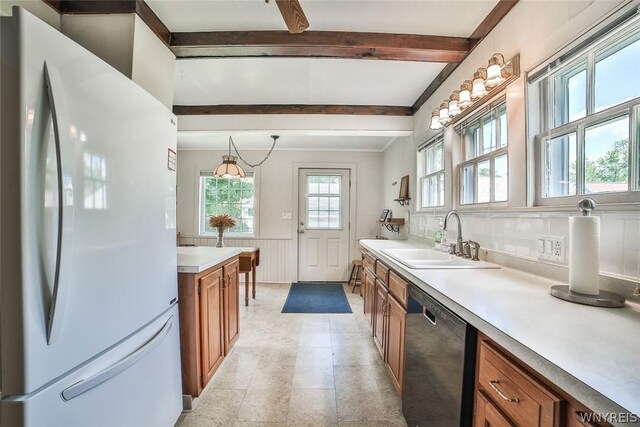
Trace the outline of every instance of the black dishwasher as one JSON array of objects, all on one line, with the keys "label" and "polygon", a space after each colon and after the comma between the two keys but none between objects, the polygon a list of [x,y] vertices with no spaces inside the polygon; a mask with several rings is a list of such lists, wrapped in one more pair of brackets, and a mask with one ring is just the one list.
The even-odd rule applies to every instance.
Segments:
[{"label": "black dishwasher", "polygon": [[473,396],[477,334],[477,330],[456,315],[415,285],[409,284],[410,301],[406,321],[405,366],[403,389],[403,413],[409,427],[446,427],[471,426],[473,414]]}]

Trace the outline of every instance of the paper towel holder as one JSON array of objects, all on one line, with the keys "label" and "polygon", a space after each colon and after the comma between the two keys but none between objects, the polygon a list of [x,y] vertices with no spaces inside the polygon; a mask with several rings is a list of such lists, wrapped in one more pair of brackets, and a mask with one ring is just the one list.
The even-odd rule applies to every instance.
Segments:
[{"label": "paper towel holder", "polygon": [[[625,306],[625,297],[612,292],[600,290],[598,295],[589,295],[571,291],[570,286],[566,285],[557,285],[551,287],[550,292],[552,296],[567,301],[580,304],[601,307],[616,308]],[[596,205],[595,201],[590,198],[583,198],[578,203],[578,208],[582,213],[583,216],[590,216]]]}]

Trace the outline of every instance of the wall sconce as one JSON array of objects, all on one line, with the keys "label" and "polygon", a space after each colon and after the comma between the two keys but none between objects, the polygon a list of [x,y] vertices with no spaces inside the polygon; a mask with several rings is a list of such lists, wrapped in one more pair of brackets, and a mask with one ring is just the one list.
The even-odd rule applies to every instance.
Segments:
[{"label": "wall sconce", "polygon": [[449,115],[450,117],[454,117],[461,113],[461,109],[459,105],[459,91],[454,91],[451,95],[449,99],[448,105]]},{"label": "wall sconce", "polygon": [[466,109],[468,107],[472,105],[473,101],[471,99],[472,80],[465,80],[463,84],[460,86],[458,106],[462,109]]},{"label": "wall sconce", "polygon": [[485,86],[485,80],[487,76],[487,72],[485,68],[479,68],[474,74],[472,83],[472,87],[471,96],[472,100],[476,100],[486,95],[488,92]]},{"label": "wall sconce", "polygon": [[449,123],[451,119],[449,116],[448,105],[448,100],[444,100],[441,104],[439,110],[439,122],[443,125],[445,125]]},{"label": "wall sconce", "polygon": [[439,118],[439,112],[437,109],[432,112],[432,114],[430,128],[430,129],[435,130],[441,129],[444,126],[440,123]]}]

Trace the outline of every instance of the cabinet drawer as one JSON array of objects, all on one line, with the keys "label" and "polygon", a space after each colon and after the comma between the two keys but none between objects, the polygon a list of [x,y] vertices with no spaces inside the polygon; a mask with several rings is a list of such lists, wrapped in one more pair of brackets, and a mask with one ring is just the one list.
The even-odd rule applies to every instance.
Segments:
[{"label": "cabinet drawer", "polygon": [[376,261],[374,257],[367,253],[363,253],[363,263],[364,267],[369,269],[370,271],[375,272],[375,265]]},{"label": "cabinet drawer", "polygon": [[405,307],[407,306],[407,290],[408,282],[403,278],[397,274],[393,271],[389,271],[389,276],[388,287],[391,294]]},{"label": "cabinet drawer", "polygon": [[375,266],[375,273],[378,279],[386,286],[388,285],[389,275],[389,273],[390,269],[385,265],[378,260],[377,259]]},{"label": "cabinet drawer", "polygon": [[518,426],[556,426],[561,414],[561,406],[562,398],[530,375],[517,365],[508,359],[486,341],[480,341],[478,381],[479,385],[496,406]]}]

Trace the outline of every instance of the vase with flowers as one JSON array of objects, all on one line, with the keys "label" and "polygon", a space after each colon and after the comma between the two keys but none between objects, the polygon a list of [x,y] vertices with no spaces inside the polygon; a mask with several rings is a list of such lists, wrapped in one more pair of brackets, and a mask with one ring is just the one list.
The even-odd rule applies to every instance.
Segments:
[{"label": "vase with flowers", "polygon": [[214,228],[217,228],[218,232],[218,239],[215,247],[225,247],[224,243],[223,236],[225,230],[234,227],[236,224],[235,220],[227,214],[222,214],[209,217],[209,225]]}]

